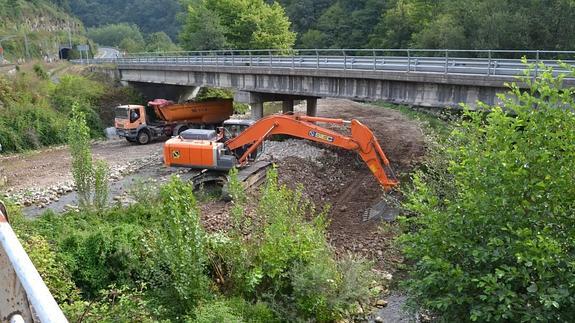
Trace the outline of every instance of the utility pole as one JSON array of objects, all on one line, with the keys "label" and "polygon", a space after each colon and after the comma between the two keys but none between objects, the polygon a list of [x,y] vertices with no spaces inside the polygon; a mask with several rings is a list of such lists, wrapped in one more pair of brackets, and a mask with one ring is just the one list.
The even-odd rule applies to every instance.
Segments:
[{"label": "utility pole", "polygon": [[30,58],[29,47],[28,43],[28,39],[26,33],[24,33],[25,50],[26,54],[26,60],[29,60]]},{"label": "utility pole", "polygon": [[68,30],[69,46],[71,50],[72,48],[72,42],[71,31],[71,27],[69,23],[68,26]]}]

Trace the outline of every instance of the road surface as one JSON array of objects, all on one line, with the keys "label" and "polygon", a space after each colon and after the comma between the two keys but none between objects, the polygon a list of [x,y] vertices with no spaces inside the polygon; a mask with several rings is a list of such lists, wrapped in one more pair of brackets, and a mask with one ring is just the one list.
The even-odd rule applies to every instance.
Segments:
[{"label": "road surface", "polygon": [[120,51],[114,48],[106,47],[98,47],[98,52],[95,58],[100,58],[111,59],[121,57],[121,55]]}]

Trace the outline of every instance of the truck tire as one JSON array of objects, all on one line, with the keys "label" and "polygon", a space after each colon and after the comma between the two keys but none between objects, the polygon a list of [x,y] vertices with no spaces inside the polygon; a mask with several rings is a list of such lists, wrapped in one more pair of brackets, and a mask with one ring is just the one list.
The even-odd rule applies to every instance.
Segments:
[{"label": "truck tire", "polygon": [[137,140],[138,144],[142,145],[146,145],[147,144],[151,141],[151,137],[149,131],[145,130],[141,130],[138,134],[137,136]]}]

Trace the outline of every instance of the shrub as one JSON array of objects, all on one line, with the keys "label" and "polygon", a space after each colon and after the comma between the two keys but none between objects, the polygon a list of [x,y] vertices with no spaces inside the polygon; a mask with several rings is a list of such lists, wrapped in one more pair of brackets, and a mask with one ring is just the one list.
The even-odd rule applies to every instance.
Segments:
[{"label": "shrub", "polygon": [[206,273],[205,234],[200,224],[199,213],[191,185],[183,182],[176,177],[172,177],[169,183],[161,188],[161,229],[157,232],[159,263],[166,268],[166,276],[163,285],[174,297],[180,312],[184,314],[189,312],[203,299],[207,297],[210,285]]},{"label": "shrub", "polygon": [[74,103],[72,110],[72,117],[69,122],[68,131],[68,141],[71,157],[72,155],[72,173],[77,189],[78,200],[80,207],[86,207],[91,206],[92,190],[94,179],[94,173],[91,150],[90,146],[89,129],[86,124],[84,113],[80,111],[77,103]]},{"label": "shrub", "polygon": [[208,250],[215,275],[227,290],[250,299],[258,299],[269,304],[278,317],[288,320],[314,319],[318,321],[329,321],[341,318],[352,303],[364,301],[369,294],[369,286],[360,280],[369,278],[370,264],[360,261],[336,261],[332,251],[325,238],[326,221],[324,212],[318,214],[311,203],[303,198],[301,190],[294,191],[278,184],[277,170],[273,169],[267,173],[267,181],[260,195],[259,203],[255,214],[244,214],[241,209],[247,206],[247,199],[236,178],[236,172],[232,172],[229,187],[233,199],[232,216],[233,229],[231,235],[227,237],[220,234],[210,236]]},{"label": "shrub", "polygon": [[[484,107],[490,113],[467,111],[444,151],[444,170],[435,173],[450,177],[444,181],[418,172],[414,177],[414,190],[408,194],[407,208],[419,216],[406,220],[413,230],[402,237],[406,257],[410,263],[411,278],[405,284],[409,291],[411,305],[433,311],[446,321],[569,321],[575,316],[575,248],[575,224],[572,211],[575,207],[575,145],[574,89],[563,86],[563,76],[555,77],[551,70],[541,67],[544,71],[537,80],[523,79],[530,87],[525,92],[513,84],[501,107]],[[438,187],[448,185],[440,193]]]},{"label": "shrub", "polygon": [[68,126],[68,140],[70,152],[72,159],[72,174],[77,188],[79,207],[86,208],[94,207],[98,210],[104,209],[108,203],[109,186],[108,181],[108,175],[109,169],[105,161],[98,161],[93,164],[90,142],[89,128],[86,124],[84,113],[80,111],[77,104],[75,103],[72,110],[72,117]]}]

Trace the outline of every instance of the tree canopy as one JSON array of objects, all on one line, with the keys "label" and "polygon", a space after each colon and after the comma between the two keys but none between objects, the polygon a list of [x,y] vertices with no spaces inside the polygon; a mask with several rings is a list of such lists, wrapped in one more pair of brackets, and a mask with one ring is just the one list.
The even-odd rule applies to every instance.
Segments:
[{"label": "tree canopy", "polygon": [[187,13],[183,30],[180,36],[183,46],[187,49],[193,50],[230,48],[239,49],[259,49],[270,48],[287,49],[293,47],[297,35],[290,30],[291,24],[282,6],[277,3],[269,4],[261,0],[201,0],[201,1],[187,1]]}]

